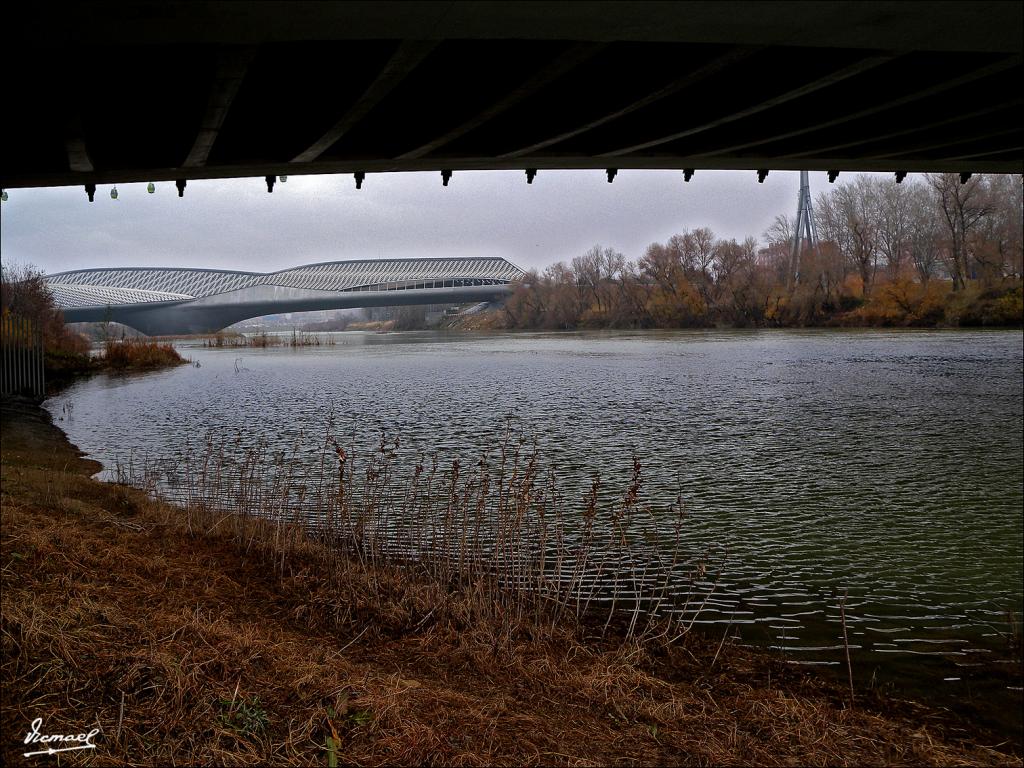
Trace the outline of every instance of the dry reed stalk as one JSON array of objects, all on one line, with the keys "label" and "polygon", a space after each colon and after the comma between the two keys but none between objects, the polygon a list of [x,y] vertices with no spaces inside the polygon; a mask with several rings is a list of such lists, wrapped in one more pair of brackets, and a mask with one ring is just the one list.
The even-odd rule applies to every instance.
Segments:
[{"label": "dry reed stalk", "polygon": [[[335,581],[343,580],[345,569],[358,568],[362,578],[375,582],[382,566],[396,566],[452,588],[468,588],[474,612],[487,621],[499,611],[507,627],[529,623],[554,628],[568,616],[578,622],[590,615],[603,591],[608,599],[603,632],[607,635],[616,616],[623,611],[625,635],[652,638],[669,645],[687,634],[699,612],[687,624],[670,597],[670,590],[690,582],[704,570],[682,573],[682,499],[675,500],[674,532],[666,552],[650,549],[631,524],[638,515],[653,515],[641,502],[642,467],[634,456],[632,478],[620,501],[605,509],[600,501],[601,478],[594,477],[579,518],[569,518],[552,469],[543,472],[537,443],[514,434],[510,421],[498,446],[494,466],[484,451],[472,472],[465,472],[458,458],[443,472],[435,454],[428,472],[421,456],[409,481],[397,481],[398,441],[382,436],[375,451],[365,457],[344,449],[331,435],[334,414],[330,414],[315,464],[301,465],[299,442],[271,454],[265,439],[248,448],[207,436],[203,455],[189,453],[175,489],[168,478],[159,483],[168,497],[183,501],[188,530],[199,516],[217,512],[217,527],[230,514],[235,538],[246,552],[252,552],[266,527],[261,522],[271,523],[275,570],[282,578],[296,569],[290,562],[309,537],[325,544],[324,567]],[[695,590],[687,589],[686,610]]]},{"label": "dry reed stalk", "polygon": [[846,663],[848,674],[848,679],[851,710],[855,705],[855,697],[850,650],[846,622],[845,607],[847,598],[848,590],[844,589],[843,595],[839,602],[839,606]]}]

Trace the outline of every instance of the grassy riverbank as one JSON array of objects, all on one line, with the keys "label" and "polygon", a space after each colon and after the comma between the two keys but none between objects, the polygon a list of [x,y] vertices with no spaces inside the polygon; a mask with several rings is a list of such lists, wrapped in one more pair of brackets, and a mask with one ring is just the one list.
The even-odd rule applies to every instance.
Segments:
[{"label": "grassy riverbank", "polygon": [[47,387],[51,394],[81,379],[97,373],[126,373],[148,371],[185,364],[190,362],[181,356],[171,343],[140,339],[126,339],[118,341],[110,340],[105,342],[99,354],[90,356],[87,345],[78,350],[69,351],[59,348],[47,348],[45,359]]},{"label": "grassy riverbank", "polygon": [[[0,277],[0,315],[16,318],[31,330],[28,337],[38,334],[44,351],[45,378],[50,392],[60,389],[83,377],[99,372],[125,372],[151,370],[188,363],[171,344],[139,337],[138,332],[122,326],[121,339],[116,338],[110,323],[78,325],[96,332],[92,334],[81,333],[66,324],[42,273],[33,267],[4,264]],[[100,354],[93,354],[91,348],[95,341],[103,341]]]},{"label": "grassy riverbank", "polygon": [[446,584],[399,568],[349,563],[287,529],[168,508],[134,490],[89,479],[99,466],[82,458],[41,409],[8,402],[2,411],[2,543],[1,721],[4,764],[27,764],[20,741],[36,717],[43,717],[43,733],[74,733],[100,728],[95,755],[65,757],[66,763],[139,764],[424,764],[676,764],[1021,765],[1019,756],[983,746],[999,740],[989,734],[968,732],[942,714],[913,703],[865,697],[851,710],[845,690],[720,638],[690,634],[673,647],[604,636],[572,621],[545,623],[482,606],[471,585]]},{"label": "grassy riverbank", "polygon": [[179,354],[172,344],[149,340],[128,339],[121,341],[107,341],[104,345],[102,354],[97,358],[101,370],[122,372],[123,371],[151,370],[183,364],[189,362]]}]

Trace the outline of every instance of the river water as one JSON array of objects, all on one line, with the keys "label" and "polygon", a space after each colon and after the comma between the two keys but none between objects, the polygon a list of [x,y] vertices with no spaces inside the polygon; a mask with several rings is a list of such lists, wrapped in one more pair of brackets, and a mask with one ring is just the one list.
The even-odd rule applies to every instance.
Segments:
[{"label": "river water", "polygon": [[210,430],[232,437],[240,449],[266,439],[272,448],[317,443],[330,410],[343,444],[371,452],[382,432],[400,436],[409,461],[420,451],[468,461],[499,439],[509,422],[535,439],[567,498],[580,500],[597,472],[604,488],[621,494],[629,483],[634,454],[642,461],[644,497],[657,514],[681,493],[688,513],[683,543],[693,551],[723,552],[724,568],[697,622],[721,625],[793,662],[845,669],[837,596],[848,592],[845,607],[854,671],[862,678],[940,688],[955,696],[984,689],[985,695],[1020,701],[1020,682],[1005,659],[1011,612],[1019,623],[1022,606],[1022,521],[1024,517],[1024,357],[1021,331],[827,331],[538,333],[323,333],[324,346],[210,349],[193,342],[180,345],[196,365],[132,376],[100,376],[78,383],[46,404],[73,442],[110,469],[117,463],[152,458],[182,462]]}]

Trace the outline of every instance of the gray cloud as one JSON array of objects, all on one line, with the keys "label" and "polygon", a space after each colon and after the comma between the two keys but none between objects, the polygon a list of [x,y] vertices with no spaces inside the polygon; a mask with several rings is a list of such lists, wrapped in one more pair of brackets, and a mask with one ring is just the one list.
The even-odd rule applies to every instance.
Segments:
[{"label": "gray cloud", "polygon": [[[292,176],[268,195],[262,179],[191,181],[180,200],[172,183],[159,183],[155,195],[148,194],[144,184],[119,185],[119,200],[110,200],[108,187],[101,187],[90,205],[82,188],[12,189],[3,210],[0,246],[5,261],[33,264],[49,273],[84,267],[143,265],[200,267],[268,271],[304,263],[339,259],[493,255],[505,257],[526,269],[572,258],[596,243],[618,249],[635,260],[650,242],[661,241],[684,229],[708,225],[719,237],[759,237],[777,213],[794,214],[798,184],[797,172],[775,172],[759,185],[753,171],[698,171],[691,183],[683,183],[681,171],[621,171],[611,185],[601,171],[541,171],[531,186],[522,172],[489,171],[457,172],[446,189],[436,173],[371,174],[358,192],[351,176]],[[824,173],[811,174],[814,194],[828,185]]]}]

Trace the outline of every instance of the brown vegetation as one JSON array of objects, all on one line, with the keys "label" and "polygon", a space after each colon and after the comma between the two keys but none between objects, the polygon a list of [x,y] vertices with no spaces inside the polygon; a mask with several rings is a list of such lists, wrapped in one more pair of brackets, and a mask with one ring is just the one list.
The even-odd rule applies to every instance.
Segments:
[{"label": "brown vegetation", "polygon": [[814,208],[819,244],[793,258],[793,221],[781,215],[763,236],[768,246],[760,248],[755,240],[719,240],[707,227],[688,231],[651,245],[636,262],[609,248],[596,246],[582,256],[527,275],[500,312],[504,328],[675,328],[717,325],[748,326],[863,325],[920,326],[1021,325],[1024,320],[1021,292],[1024,203],[1019,176],[975,176],[965,182],[955,174],[940,174],[901,184],[862,176],[818,195]]},{"label": "brown vegetation", "polygon": [[89,357],[90,343],[86,338],[65,327],[63,315],[55,304],[41,272],[33,267],[5,263],[0,266],[0,312],[24,318],[41,331],[45,353],[45,365],[48,379],[78,375],[92,366]]},{"label": "brown vegetation", "polygon": [[170,343],[137,339],[126,339],[120,341],[108,340],[104,345],[102,355],[96,359],[102,367],[113,371],[136,370],[146,370],[179,365],[187,362]]},{"label": "brown vegetation", "polygon": [[[457,459],[445,466],[421,456],[406,475],[398,460],[400,439],[381,437],[377,448],[360,457],[345,451],[333,436],[333,423],[329,418],[317,457],[310,458],[310,446],[297,443],[288,451],[269,451],[265,442],[243,451],[229,441],[207,437],[205,450],[192,450],[166,474],[150,464],[116,465],[118,480],[177,502],[188,516],[197,511],[243,523],[251,519],[284,525],[302,540],[315,537],[336,558],[368,570],[383,565],[401,568],[448,586],[456,594],[468,588],[473,596],[471,618],[492,623],[495,613],[520,620],[530,615],[537,626],[555,625],[565,616],[601,624],[604,633],[614,623],[624,624],[624,636],[654,639],[670,644],[690,631],[696,610],[711,595],[706,589],[681,591],[709,573],[711,554],[687,559],[680,547],[686,520],[681,497],[666,508],[652,509],[642,497],[643,465],[633,457],[631,479],[621,497],[608,496],[596,474],[579,513],[570,512],[553,468],[544,469],[537,444],[513,432],[510,420],[502,440],[467,467]],[[643,529],[656,517],[671,528],[675,536],[654,544]],[[685,616],[668,609],[688,611]]]},{"label": "brown vegetation", "polygon": [[542,622],[493,609],[485,615],[472,584],[444,583],[430,574],[383,563],[372,566],[317,543],[290,526],[193,507],[190,513],[151,501],[138,491],[89,479],[97,465],[81,458],[39,410],[5,408],[2,415],[2,665],[0,669],[4,764],[28,764],[18,739],[38,716],[49,733],[101,728],[96,755],[64,757],[67,763],[137,764],[551,764],[574,765],[647,764],[1021,765],[1018,757],[968,741],[937,713],[909,703],[861,701],[851,710],[842,690],[718,638],[687,637],[669,647],[606,636],[571,621]]},{"label": "brown vegetation", "polygon": [[92,344],[88,338],[65,325],[63,314],[57,306],[41,272],[32,266],[4,265],[0,282],[0,305],[3,313],[25,318],[42,333],[47,381],[50,387],[65,385],[75,378],[103,370],[118,372],[152,369],[183,364],[188,361],[181,357],[170,343],[144,340],[134,337],[115,339],[105,332],[103,350],[98,356],[90,354]]},{"label": "brown vegetation", "polygon": [[206,347],[217,348],[237,348],[241,347],[262,348],[283,346],[287,347],[332,346],[336,343],[332,336],[323,339],[317,334],[293,329],[291,335],[262,333],[249,335],[231,332],[219,332],[204,339],[202,344]]}]

